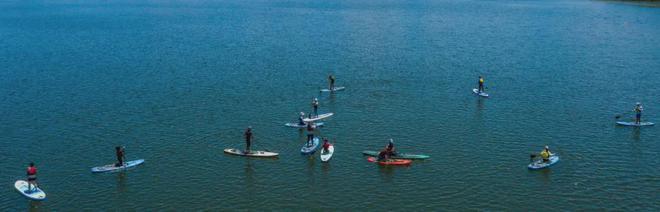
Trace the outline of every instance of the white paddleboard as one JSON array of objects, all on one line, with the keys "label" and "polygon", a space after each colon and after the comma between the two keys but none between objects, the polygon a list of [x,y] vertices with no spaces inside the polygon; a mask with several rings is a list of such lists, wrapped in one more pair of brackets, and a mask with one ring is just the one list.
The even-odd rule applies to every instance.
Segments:
[{"label": "white paddleboard", "polygon": [[[341,91],[345,89],[345,87],[336,87],[331,91]],[[329,92],[332,90],[328,89],[320,89],[321,92]]]},{"label": "white paddleboard", "polygon": [[242,150],[230,148],[224,150],[225,153],[234,155],[250,157],[275,157],[279,155],[279,154],[275,152],[261,151],[254,151],[252,150],[248,152],[246,152]]},{"label": "white paddleboard", "polygon": [[654,124],[655,123],[649,122],[641,122],[638,124],[634,122],[629,122],[620,121],[616,122],[616,124],[626,126],[653,126]]},{"label": "white paddleboard", "polygon": [[313,154],[316,150],[316,149],[319,145],[319,139],[318,137],[314,137],[311,143],[306,142],[301,149],[301,154],[307,155],[308,154]]},{"label": "white paddleboard", "polygon": [[28,182],[23,180],[17,180],[14,185],[17,191],[27,198],[34,200],[43,200],[47,197],[46,196],[45,192],[39,188],[36,188],[36,189],[32,186],[31,185],[32,190],[28,192]]},{"label": "white paddleboard", "polygon": [[107,172],[123,170],[136,166],[140,165],[140,164],[144,163],[144,159],[139,159],[137,160],[136,160],[125,162],[125,165],[117,167],[115,164],[110,164],[103,166],[95,167],[91,169],[92,173],[96,173]]},{"label": "white paddleboard", "polygon": [[317,116],[312,116],[312,118],[306,118],[302,120],[305,122],[312,122],[323,119],[327,118],[333,115],[333,113],[324,113],[326,114],[321,114]]},{"label": "white paddleboard", "polygon": [[473,89],[473,93],[474,93],[480,96],[485,97],[489,97],[489,94],[488,94],[484,92],[479,92],[479,90],[475,88]]},{"label": "white paddleboard", "polygon": [[326,162],[330,160],[334,152],[334,145],[332,144],[330,144],[329,148],[328,146],[328,151],[324,151],[326,150],[323,148],[321,148],[321,152],[320,157],[322,162]]},{"label": "white paddleboard", "polygon": [[[306,124],[302,125],[301,125],[298,123],[285,123],[285,126],[289,127],[300,128],[306,128],[307,126]],[[319,123],[315,123],[315,127],[321,127],[325,124],[322,122],[317,122]]]}]

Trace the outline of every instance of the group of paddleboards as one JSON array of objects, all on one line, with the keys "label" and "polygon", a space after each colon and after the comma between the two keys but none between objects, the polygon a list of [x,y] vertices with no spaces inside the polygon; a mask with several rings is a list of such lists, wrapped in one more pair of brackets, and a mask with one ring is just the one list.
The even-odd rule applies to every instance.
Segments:
[{"label": "group of paddleboards", "polygon": [[[311,105],[313,110],[306,117],[304,112],[301,112],[297,122],[284,123],[285,126],[302,129],[306,129],[307,133],[307,138],[300,150],[301,155],[309,156],[314,155],[320,148],[320,158],[322,162],[329,162],[333,155],[335,150],[335,145],[329,142],[327,138],[320,138],[314,135],[319,127],[325,126],[325,122],[318,122],[334,115],[334,113],[328,113],[318,114],[319,102],[318,98],[314,98]],[[381,151],[364,151],[363,154],[368,156],[367,161],[386,166],[395,165],[410,165],[413,159],[426,159],[430,157],[426,155],[421,155],[398,153],[393,150],[393,142],[391,138],[389,143],[385,150]],[[224,152],[231,155],[250,157],[278,157],[279,153],[274,152],[267,150],[251,150],[251,146],[253,141],[252,130],[251,126],[246,129],[244,135],[246,146],[244,150],[232,148],[225,149]],[[330,82],[329,88],[324,89],[320,89],[320,93],[327,92],[345,91],[345,87],[334,87],[335,78],[331,74],[328,78]]]},{"label": "group of paddleboards", "polygon": [[[315,97],[312,102],[313,111],[307,116],[301,111],[297,122],[285,123],[284,126],[302,129],[307,129],[308,134],[306,141],[299,151],[303,155],[311,156],[321,147],[320,156],[321,162],[329,162],[333,155],[335,150],[335,145],[329,142],[327,138],[323,138],[323,142],[321,145],[321,139],[313,134],[320,127],[325,126],[325,122],[317,122],[330,117],[335,113],[330,113],[318,114],[319,101]],[[367,157],[367,161],[383,166],[406,166],[411,164],[413,160],[420,160],[429,159],[429,155],[400,153],[394,150],[394,143],[391,138],[390,141],[384,149],[379,151],[364,151],[361,153]],[[46,199],[46,193],[37,185],[37,170],[34,163],[30,163],[27,169],[27,179],[15,181],[14,186],[17,191],[28,199],[35,200],[42,200]],[[119,146],[115,148],[117,159],[116,163],[91,168],[91,173],[98,173],[122,171],[139,165],[144,163],[145,159],[140,159],[129,161],[125,161],[124,148]],[[252,150],[251,146],[253,138],[252,133],[252,128],[248,127],[244,134],[246,142],[246,147],[244,150],[232,148],[223,149],[226,154],[250,157],[278,157],[279,153],[266,150]],[[530,156],[531,163],[526,167],[531,170],[545,169],[559,162],[559,155],[551,152],[547,145],[542,152],[537,155],[532,153]],[[635,116],[633,121],[617,121],[616,125],[637,127],[648,126],[653,126],[654,122],[641,122],[641,116],[643,109],[641,103],[638,102],[633,110]],[[490,95],[484,92],[484,78],[479,75],[478,87],[472,90],[474,94],[487,99]],[[345,90],[345,87],[334,87],[335,78],[331,74],[328,78],[330,82],[329,88],[319,90],[321,93],[326,92],[332,93]],[[621,115],[614,117],[619,120]]]},{"label": "group of paddleboards", "polygon": [[[631,111],[635,113],[635,118],[631,121],[617,121],[615,122],[617,125],[624,126],[643,127],[641,126],[652,126],[656,124],[652,122],[642,122],[641,119],[643,108],[640,102],[637,102],[635,108]],[[478,84],[478,88],[476,88],[472,89],[473,93],[481,97],[488,98],[489,94],[484,91],[484,78],[481,76],[479,76]],[[618,115],[614,118],[619,119],[622,115]]]},{"label": "group of paddleboards", "polygon": [[[29,199],[38,201],[46,199],[46,193],[38,186],[37,181],[37,171],[36,167],[34,163],[30,163],[27,169],[27,180],[17,180],[14,185],[15,189],[21,194]],[[91,168],[91,172],[94,173],[113,172],[126,170],[144,163],[145,159],[141,159],[129,161],[125,161],[125,151],[123,147],[118,146],[114,148],[117,158],[117,162],[115,163]]]}]

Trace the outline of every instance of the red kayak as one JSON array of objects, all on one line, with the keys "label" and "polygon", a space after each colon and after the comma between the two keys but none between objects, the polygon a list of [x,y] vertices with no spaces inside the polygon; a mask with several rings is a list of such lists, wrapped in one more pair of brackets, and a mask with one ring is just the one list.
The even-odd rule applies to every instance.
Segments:
[{"label": "red kayak", "polygon": [[378,161],[377,158],[373,157],[368,157],[367,161],[368,160],[370,162],[377,162],[381,165],[410,165],[412,162],[412,160],[400,159],[390,159],[386,161]]}]

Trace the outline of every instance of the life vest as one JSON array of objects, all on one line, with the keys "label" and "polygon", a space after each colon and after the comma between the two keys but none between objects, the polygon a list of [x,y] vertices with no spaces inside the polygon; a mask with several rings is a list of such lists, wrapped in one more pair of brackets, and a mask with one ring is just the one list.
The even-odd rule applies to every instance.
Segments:
[{"label": "life vest", "polygon": [[549,159],[550,155],[550,152],[546,150],[543,150],[540,154],[543,159]]},{"label": "life vest", "polygon": [[28,178],[35,178],[37,173],[37,171],[36,167],[28,167],[27,172]]}]

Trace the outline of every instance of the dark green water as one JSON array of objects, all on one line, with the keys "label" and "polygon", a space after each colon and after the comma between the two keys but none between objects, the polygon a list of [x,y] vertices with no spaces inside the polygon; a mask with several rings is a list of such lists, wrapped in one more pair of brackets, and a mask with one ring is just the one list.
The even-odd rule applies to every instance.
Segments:
[{"label": "dark green water", "polygon": [[[23,211],[29,209],[68,211],[91,210],[321,210],[485,210],[510,211],[597,210],[658,211],[660,185],[658,126],[639,129],[614,126],[614,116],[643,102],[647,121],[660,122],[659,82],[660,78],[660,9],[594,1],[345,1],[269,1],[4,1],[0,3],[0,211]],[[336,112],[319,134],[335,141],[336,153],[329,165],[298,154],[305,135],[282,124],[296,119],[298,111],[309,111],[312,97],[320,97],[322,111]],[[382,168],[368,162],[359,152],[381,148],[391,136],[402,152],[429,154],[432,158],[406,167]],[[49,194],[46,202],[30,202],[13,190],[14,181],[24,177],[25,166],[32,160],[38,165],[41,187]],[[222,154],[224,148],[242,147],[242,130],[249,125],[254,127],[257,149],[268,149],[282,153],[278,160],[247,159]],[[91,174],[89,168],[113,162],[115,145],[125,145],[129,159],[145,158],[146,164],[124,173]],[[540,151],[545,144],[561,155],[561,161],[549,170],[527,171],[530,153]],[[331,95],[317,93],[330,72],[347,91]],[[490,99],[478,99],[470,93],[479,74],[485,76]]]}]

